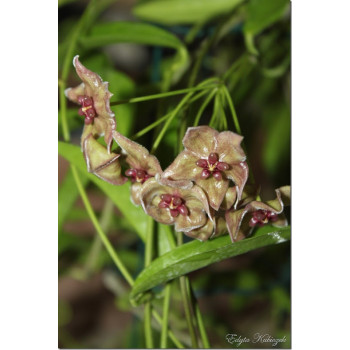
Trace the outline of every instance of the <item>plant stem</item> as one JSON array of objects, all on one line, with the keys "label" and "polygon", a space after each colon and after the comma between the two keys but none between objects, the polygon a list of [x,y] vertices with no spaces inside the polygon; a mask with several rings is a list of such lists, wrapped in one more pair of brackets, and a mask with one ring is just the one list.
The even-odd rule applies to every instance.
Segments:
[{"label": "plant stem", "polygon": [[154,153],[159,145],[163,137],[171,122],[180,110],[187,102],[191,97],[193,94],[193,92],[191,92],[186,95],[172,112],[171,111],[172,115],[168,118],[161,131],[158,135],[154,143],[152,148],[151,153]]},{"label": "plant stem", "polygon": [[165,294],[163,304],[163,315],[162,324],[161,335],[160,348],[165,349],[167,348],[168,325],[170,299],[171,291],[171,283],[167,283],[165,287]]},{"label": "plant stem", "polygon": [[[84,266],[85,275],[88,275],[93,272],[99,255],[102,247],[102,242],[98,234],[95,236],[86,260],[85,267]],[[112,200],[107,196],[99,222],[102,229],[107,235],[108,228],[110,224],[113,212],[114,205]]]},{"label": "plant stem", "polygon": [[[186,276],[183,276],[179,277],[181,293],[184,304],[184,308],[186,320],[190,335],[192,348],[198,348],[198,343],[193,321],[193,312],[190,301],[190,296],[186,287],[186,281],[187,277]],[[181,245],[183,241],[182,232],[178,232],[178,245]]]},{"label": "plant stem", "polygon": [[238,119],[233,103],[232,99],[230,95],[226,86],[224,84],[222,88],[226,98],[226,99],[229,105],[230,110],[232,115],[235,128],[238,134],[242,135]]},{"label": "plant stem", "polygon": [[[115,264],[129,284],[132,288],[134,281],[117,254],[108,239],[106,235],[103,231],[95,215],[89,200],[79,177],[78,172],[75,166],[71,165],[73,175],[80,194],[86,209],[91,220],[103,243],[107,251]],[[184,348],[184,347],[171,330],[168,330],[168,334],[170,338],[173,342],[178,348]],[[160,316],[157,311],[151,310],[152,314],[158,323],[162,326],[162,320]]]},{"label": "plant stem", "polygon": [[198,302],[195,298],[193,291],[190,285],[189,286],[192,297],[194,301],[195,314],[197,319],[199,331],[201,336],[202,344],[203,342],[203,347],[207,349],[211,348],[207,334],[205,329],[204,324],[200,310]]},{"label": "plant stem", "polygon": [[133,98],[126,100],[122,100],[110,103],[111,106],[114,106],[122,104],[131,103],[136,103],[150,100],[163,98],[172,96],[177,95],[193,92],[200,90],[205,90],[210,89],[214,86],[203,86],[193,87],[185,89],[172,91],[164,93],[157,94],[139,97]]},{"label": "plant stem", "polygon": [[79,177],[78,172],[75,166],[71,164],[72,173],[74,177],[77,187],[86,209],[89,216],[104,245],[112,259],[125,279],[126,279],[130,286],[132,286],[134,282],[131,276],[115,251],[101,227],[96,217],[90,202],[88,198],[84,188]]},{"label": "plant stem", "polygon": [[199,121],[205,109],[212,99],[217,92],[217,89],[213,89],[213,90],[207,97],[203,103],[198,111],[197,116],[196,114],[195,120],[193,126],[198,126]]},{"label": "plant stem", "polygon": [[[146,347],[151,349],[153,346],[153,339],[151,321],[152,312],[152,308],[151,301],[147,301],[145,304],[144,313],[144,323],[145,339]],[[149,266],[152,260],[153,248],[154,225],[154,221],[152,217],[148,216],[148,220],[145,251],[145,260],[144,265],[145,267]]]}]

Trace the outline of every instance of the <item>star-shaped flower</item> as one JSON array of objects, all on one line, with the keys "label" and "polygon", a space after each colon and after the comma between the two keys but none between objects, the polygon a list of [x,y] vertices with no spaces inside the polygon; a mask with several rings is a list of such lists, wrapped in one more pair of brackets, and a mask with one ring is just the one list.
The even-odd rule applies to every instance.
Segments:
[{"label": "star-shaped flower", "polygon": [[275,190],[277,198],[266,202],[256,201],[251,201],[242,208],[227,210],[225,216],[228,230],[232,241],[234,242],[242,238],[243,238],[251,232],[252,228],[270,223],[275,226],[282,227],[287,225],[287,221],[283,214],[284,207],[290,204],[290,186],[284,186]]},{"label": "star-shaped flower", "polygon": [[65,93],[68,99],[83,106],[79,110],[79,114],[85,117],[85,126],[82,137],[82,144],[84,141],[85,137],[91,134],[95,137],[103,136],[107,146],[108,154],[111,150],[112,140],[112,134],[116,127],[115,115],[110,108],[110,99],[112,95],[108,90],[108,82],[103,82],[101,77],[97,74],[91,71],[81,64],[78,58],[80,56],[75,56],[73,60],[73,64],[79,77],[83,82],[75,88],[70,88],[66,89]]},{"label": "star-shaped flower", "polygon": [[205,191],[208,196],[211,207],[218,211],[229,187],[230,180],[232,180],[237,189],[237,200],[239,200],[248,177],[248,168],[244,152],[240,145],[243,137],[230,131],[219,132],[207,126],[190,127],[186,133],[183,140],[184,149],[164,172],[162,176],[172,180],[192,180]]},{"label": "star-shaped flower", "polygon": [[200,187],[195,185],[189,189],[184,189],[167,186],[158,182],[155,177],[146,181],[141,190],[141,201],[144,211],[158,222],[169,225],[175,225],[175,230],[186,234],[191,231],[206,225],[208,220],[212,220],[206,195]]}]

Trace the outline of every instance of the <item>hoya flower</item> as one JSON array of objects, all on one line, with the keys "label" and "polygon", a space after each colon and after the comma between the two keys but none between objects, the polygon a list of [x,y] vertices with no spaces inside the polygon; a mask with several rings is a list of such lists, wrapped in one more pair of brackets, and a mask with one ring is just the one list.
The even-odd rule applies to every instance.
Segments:
[{"label": "hoya flower", "polygon": [[251,201],[242,208],[237,210],[231,210],[227,211],[225,216],[229,233],[232,241],[234,242],[238,240],[251,232],[252,228],[263,226],[267,224],[271,224],[278,227],[282,227],[287,225],[287,221],[282,213],[286,205],[289,205],[290,201],[290,186],[285,186],[275,190],[277,198],[266,203],[259,201]]},{"label": "hoya flower", "polygon": [[125,156],[125,162],[129,165],[129,169],[126,170],[125,175],[130,178],[132,183],[131,190],[131,196],[132,202],[136,205],[141,205],[140,195],[143,184],[149,179],[162,172],[159,162],[155,156],[149,154],[148,149],[137,143],[132,141],[118,132],[116,130],[113,134],[114,139],[121,148],[122,152]]},{"label": "hoya flower", "polygon": [[211,207],[218,211],[224,199],[226,193],[229,187],[230,180],[232,180],[237,188],[237,200],[241,198],[242,191],[248,177],[248,168],[244,152],[240,145],[243,137],[230,131],[219,132],[207,126],[190,127],[186,133],[183,140],[183,144],[185,148],[165,171],[163,177],[173,180],[179,180],[188,179],[193,181],[207,193]]},{"label": "hoya flower", "polygon": [[84,138],[82,147],[84,156],[87,166],[88,171],[94,174],[103,180],[110,183],[114,185],[120,185],[124,184],[127,180],[127,178],[121,175],[121,168],[118,157],[119,159],[120,155],[112,152],[108,153],[107,148],[103,146],[95,139],[91,133]]},{"label": "hoya flower", "polygon": [[108,154],[111,150],[112,138],[112,134],[116,127],[115,115],[110,108],[110,99],[112,95],[108,90],[108,82],[103,82],[99,75],[91,71],[81,64],[78,58],[80,56],[75,56],[73,60],[73,64],[79,77],[82,81],[82,83],[76,87],[66,89],[65,93],[68,99],[82,106],[79,110],[79,114],[85,117],[85,126],[82,137],[82,144],[84,141],[85,137],[91,133],[95,137],[103,136],[107,146]]},{"label": "hoya flower", "polygon": [[175,231],[186,233],[206,225],[208,220],[212,220],[208,203],[205,193],[200,187],[195,185],[189,189],[185,189],[167,186],[161,184],[154,177],[145,182],[141,191],[141,201],[144,211],[158,222],[169,225],[175,225]]}]

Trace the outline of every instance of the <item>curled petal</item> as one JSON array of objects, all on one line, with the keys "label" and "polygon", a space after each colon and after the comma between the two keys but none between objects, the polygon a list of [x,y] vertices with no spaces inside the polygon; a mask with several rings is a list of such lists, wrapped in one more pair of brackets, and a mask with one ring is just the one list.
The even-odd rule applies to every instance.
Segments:
[{"label": "curled petal", "polygon": [[86,84],[82,83],[81,84],[74,88],[67,88],[65,91],[65,96],[70,100],[75,103],[78,103],[78,97],[84,95],[85,95],[85,85]]},{"label": "curled petal", "polygon": [[249,172],[247,163],[246,162],[242,162],[231,166],[229,170],[225,171],[226,176],[234,182],[237,187],[237,199],[240,200],[242,195],[243,189],[247,181]]},{"label": "curled petal", "polygon": [[131,185],[131,200],[134,205],[137,206],[141,205],[141,192],[142,184],[137,182],[136,182]]},{"label": "curled petal", "polygon": [[164,177],[164,173],[162,174],[156,174],[155,178],[160,184],[171,187],[185,189],[189,189],[193,187],[193,182],[189,180],[172,180],[168,178]]},{"label": "curled petal", "polygon": [[217,140],[216,138],[219,133],[215,130],[207,126],[201,126],[197,127],[192,127],[188,128],[186,133],[183,139],[183,144],[186,149],[190,151],[197,156],[197,159],[201,157],[208,157],[211,152],[216,149],[217,144]]},{"label": "curled petal", "polygon": [[230,164],[234,164],[242,162],[246,160],[246,156],[243,150],[240,145],[243,139],[243,137],[230,131],[222,131],[217,137],[217,146],[215,150],[220,156],[220,161]]},{"label": "curled petal", "polygon": [[210,206],[216,210],[219,210],[220,206],[222,203],[229,185],[229,181],[225,179],[218,181],[213,177],[210,177],[206,179],[196,179],[196,184],[202,188],[205,192],[207,195],[209,202]]},{"label": "curled petal", "polygon": [[179,154],[170,166],[166,169],[162,175],[162,178],[167,178],[171,180],[193,180],[200,175],[203,169],[196,165],[198,158],[191,152],[184,150]]},{"label": "curled petal", "polygon": [[236,203],[237,199],[237,190],[236,186],[234,187],[229,187],[220,206],[220,209],[227,210],[231,209],[232,206]]},{"label": "curled petal", "polygon": [[158,159],[154,156],[149,154],[149,152],[146,148],[139,144],[131,140],[119,133],[116,130],[113,134],[114,139],[121,148],[126,155],[126,161],[132,168],[137,169],[141,169],[147,172],[149,175],[154,176],[158,173],[162,172]]},{"label": "curled petal", "polygon": [[110,153],[112,141],[112,133],[116,128],[115,115],[110,108],[110,99],[112,95],[108,90],[108,83],[103,81],[99,75],[91,71],[81,64],[79,60],[79,56],[75,56],[73,60],[73,64],[79,77],[84,82],[75,88],[68,89],[64,92],[68,98],[77,103],[78,101],[78,96],[85,95],[93,98],[93,106],[97,114],[93,119],[93,134],[97,134],[104,137],[107,147],[108,154]]},{"label": "curled petal", "polygon": [[[200,227],[202,226],[208,221],[206,216],[203,210],[197,207],[193,208],[194,207],[191,207],[187,216],[179,215],[176,221],[175,222],[175,230],[178,232],[187,232]],[[190,206],[190,204],[187,205]]]},{"label": "curled petal", "polygon": [[236,242],[244,238],[251,233],[252,229],[253,228],[250,228],[248,223],[249,221],[248,217],[245,218],[245,214],[249,211],[245,209],[241,209],[239,210],[231,210],[226,212],[225,216],[228,232],[229,230],[230,237],[232,242]]},{"label": "curled petal", "polygon": [[192,238],[194,238],[201,241],[207,241],[213,234],[215,230],[215,226],[213,221],[209,220],[207,220],[206,224],[203,226],[199,228],[186,232],[184,233],[188,236]]},{"label": "curled petal", "polygon": [[88,171],[94,174],[100,178],[112,184],[117,185],[121,185],[125,183],[128,179],[121,175],[121,167],[118,158],[121,156],[118,154],[108,153],[107,149],[97,142],[91,133],[84,139],[83,146],[83,150],[84,156],[87,166]]}]

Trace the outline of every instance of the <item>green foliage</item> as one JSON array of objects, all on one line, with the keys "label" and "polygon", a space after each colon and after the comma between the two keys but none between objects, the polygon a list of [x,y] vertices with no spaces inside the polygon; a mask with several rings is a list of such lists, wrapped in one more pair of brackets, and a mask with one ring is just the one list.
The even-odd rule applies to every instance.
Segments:
[{"label": "green foliage", "polygon": [[[290,239],[290,226],[280,229],[267,226],[258,229],[248,238],[232,244],[228,234],[205,242],[185,239],[185,243],[176,242],[172,226],[155,224],[152,244],[147,243],[148,219],[141,206],[137,207],[130,202],[130,182],[116,187],[87,172],[78,137],[81,133],[84,119],[77,114],[78,107],[65,100],[63,89],[81,83],[71,64],[74,55],[79,54],[84,65],[99,74],[112,92],[112,109],[116,116],[117,131],[153,150],[165,170],[182,148],[182,139],[187,127],[195,125],[210,125],[220,130],[242,131],[248,160],[257,184],[262,184],[262,198],[269,198],[274,188],[290,183],[290,6],[288,0],[151,0],[135,2],[127,16],[122,17],[114,11],[123,5],[116,0],[94,0],[90,1],[60,0],[58,4],[60,13],[58,58],[60,79],[59,139],[58,152],[77,169],[82,189],[78,191],[76,178],[69,169],[58,189],[59,275],[88,283],[93,276],[108,273],[115,277],[115,308],[133,314],[133,321],[124,325],[121,336],[116,334],[97,345],[110,348],[145,347],[142,308],[130,306],[147,300],[153,307],[152,323],[147,321],[147,332],[152,328],[155,348],[159,346],[162,331],[168,347],[192,347],[188,333],[189,325],[184,316],[184,294],[180,292],[177,278],[191,273],[191,288],[206,308],[204,319],[212,349],[230,347],[223,337],[234,329],[243,334],[260,327],[262,317],[275,337],[287,336],[288,342],[279,346],[287,347],[290,342],[290,295],[288,287],[289,244],[278,245]],[[69,330],[70,321],[76,321],[71,302],[59,301],[60,347],[97,347],[88,338],[78,341]],[[142,66],[135,70],[123,68],[116,58],[119,53],[111,45],[128,43],[137,44],[144,55]],[[113,214],[107,225],[101,225],[109,242],[107,251],[99,236],[91,237],[97,232],[96,225],[103,219],[103,210],[99,206],[100,195],[113,201]],[[97,209],[92,214],[76,202],[84,190]],[[114,266],[117,255],[131,274],[130,287],[124,284],[120,265]],[[73,231],[78,223],[89,226],[89,237]],[[203,83],[211,77],[207,90],[187,90]],[[149,259],[154,259],[147,268],[143,266],[146,245]],[[184,94],[166,95],[169,91],[187,89]],[[160,324],[168,307],[169,323]],[[162,98],[147,99],[148,95],[163,93]],[[198,310],[195,297],[189,298],[194,310]],[[195,328],[199,323],[198,316],[193,316]],[[192,292],[189,288],[185,293],[187,299]],[[167,330],[176,330],[173,334],[167,334]],[[129,21],[133,14],[137,21]]]},{"label": "green foliage", "polygon": [[136,304],[142,293],[160,284],[204,267],[219,261],[245,253],[268,245],[281,243],[290,239],[290,227],[282,228],[278,229],[270,226],[266,226],[257,230],[253,236],[232,244],[230,238],[226,235],[203,243],[198,241],[193,241],[176,248],[156,259],[148,267],[143,270],[136,280],[130,296],[131,300]]},{"label": "green foliage", "polygon": [[183,24],[192,24],[209,20],[214,17],[224,14],[232,10],[245,0],[218,0],[214,1],[210,0],[190,0],[192,1],[184,0],[154,0],[152,1],[148,1],[142,2],[135,7],[133,12],[138,18],[166,25]]}]

